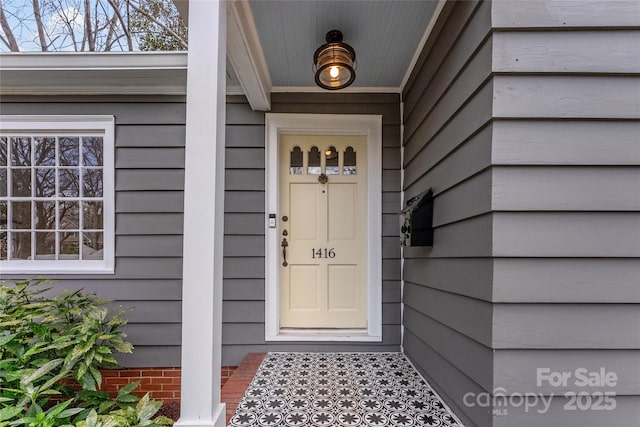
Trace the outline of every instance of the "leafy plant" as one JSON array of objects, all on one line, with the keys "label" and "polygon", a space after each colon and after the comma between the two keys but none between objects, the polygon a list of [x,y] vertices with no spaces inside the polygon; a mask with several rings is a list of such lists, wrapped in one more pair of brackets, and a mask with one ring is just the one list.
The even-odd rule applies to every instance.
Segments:
[{"label": "leafy plant", "polygon": [[118,390],[117,395],[113,398],[105,391],[82,390],[77,393],[78,398],[82,400],[80,407],[85,408],[80,414],[79,419],[84,419],[91,411],[95,411],[99,415],[105,415],[116,408],[121,409],[131,406],[139,401],[139,397],[131,393],[139,386],[140,382],[134,382],[124,386]]},{"label": "leafy plant", "polygon": [[80,412],[82,408],[73,408],[67,409],[73,402],[73,398],[54,406],[45,411],[36,403],[32,404],[26,412],[23,418],[17,422],[11,423],[11,425],[16,425],[23,424],[27,427],[40,427],[69,426],[69,421],[70,417]]},{"label": "leafy plant", "polygon": [[[110,313],[106,306],[108,301],[80,291],[66,292],[56,296],[47,296],[51,288],[45,287],[46,281],[40,280],[15,281],[12,285],[0,284],[0,427],[19,425],[31,427],[47,427],[66,426],[84,419],[94,411],[96,415],[118,417],[121,411],[129,411],[139,404],[138,398],[130,393],[139,385],[135,383],[123,387],[113,400],[106,392],[97,391],[102,382],[101,369],[118,367],[117,362],[113,356],[114,352],[131,353],[133,346],[125,340],[126,335],[120,330],[126,323],[121,313]],[[62,379],[75,378],[82,390],[75,394]],[[157,406],[162,402],[151,401],[147,400]]]},{"label": "leafy plant", "polygon": [[135,406],[128,406],[111,412],[105,415],[98,415],[95,411],[91,411],[86,420],[78,422],[77,427],[110,427],[114,426],[123,427],[136,427],[140,426],[153,427],[160,427],[173,424],[173,420],[163,416],[153,418],[162,405],[160,401],[151,400],[147,393]]}]

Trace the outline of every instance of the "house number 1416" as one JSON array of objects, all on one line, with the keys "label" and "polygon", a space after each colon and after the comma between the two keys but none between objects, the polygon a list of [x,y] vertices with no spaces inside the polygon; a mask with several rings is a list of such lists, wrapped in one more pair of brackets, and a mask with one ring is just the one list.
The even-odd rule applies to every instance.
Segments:
[{"label": "house number 1416", "polygon": [[335,258],[336,254],[334,248],[329,248],[331,249],[325,248],[313,248],[312,251],[312,257],[313,259],[320,258]]}]

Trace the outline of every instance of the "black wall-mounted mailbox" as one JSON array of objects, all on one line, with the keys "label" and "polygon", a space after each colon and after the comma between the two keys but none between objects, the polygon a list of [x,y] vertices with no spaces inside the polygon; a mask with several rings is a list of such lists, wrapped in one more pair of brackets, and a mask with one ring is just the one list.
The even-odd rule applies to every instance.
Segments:
[{"label": "black wall-mounted mailbox", "polygon": [[429,190],[420,194],[407,201],[406,206],[402,213],[400,218],[401,234],[401,246],[433,246],[433,192],[430,188]]}]

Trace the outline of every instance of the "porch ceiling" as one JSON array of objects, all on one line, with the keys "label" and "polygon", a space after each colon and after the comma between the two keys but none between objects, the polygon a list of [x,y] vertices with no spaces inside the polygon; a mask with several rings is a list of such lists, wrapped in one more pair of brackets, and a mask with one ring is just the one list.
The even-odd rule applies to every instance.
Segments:
[{"label": "porch ceiling", "polygon": [[257,32],[275,91],[284,87],[315,88],[312,68],[313,54],[317,47],[325,42],[325,35],[329,30],[337,29],[343,32],[345,41],[355,49],[357,62],[356,78],[353,88],[400,88],[438,4],[437,0],[389,1],[331,1],[327,0],[295,1],[250,0],[249,4],[252,12]]}]

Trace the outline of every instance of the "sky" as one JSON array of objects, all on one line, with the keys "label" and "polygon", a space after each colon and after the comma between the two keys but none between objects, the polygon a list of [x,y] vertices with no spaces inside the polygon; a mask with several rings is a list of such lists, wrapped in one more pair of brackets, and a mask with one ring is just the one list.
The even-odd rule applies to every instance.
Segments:
[{"label": "sky", "polygon": [[[45,31],[54,41],[49,50],[62,51],[71,51],[80,50],[83,34],[83,0],[40,0]],[[3,0],[5,15],[9,24],[12,28],[17,42],[21,51],[41,51],[33,11],[32,2],[25,0]],[[96,3],[100,0],[92,0],[93,10],[101,11],[102,3],[108,7],[108,2],[100,2],[96,9]],[[0,51],[8,53],[9,49],[4,43],[0,42]],[[106,15],[100,11],[101,23],[106,21]],[[46,5],[56,5],[55,9],[51,7]],[[123,46],[126,50],[126,41]],[[112,50],[121,50],[116,47]]]}]

